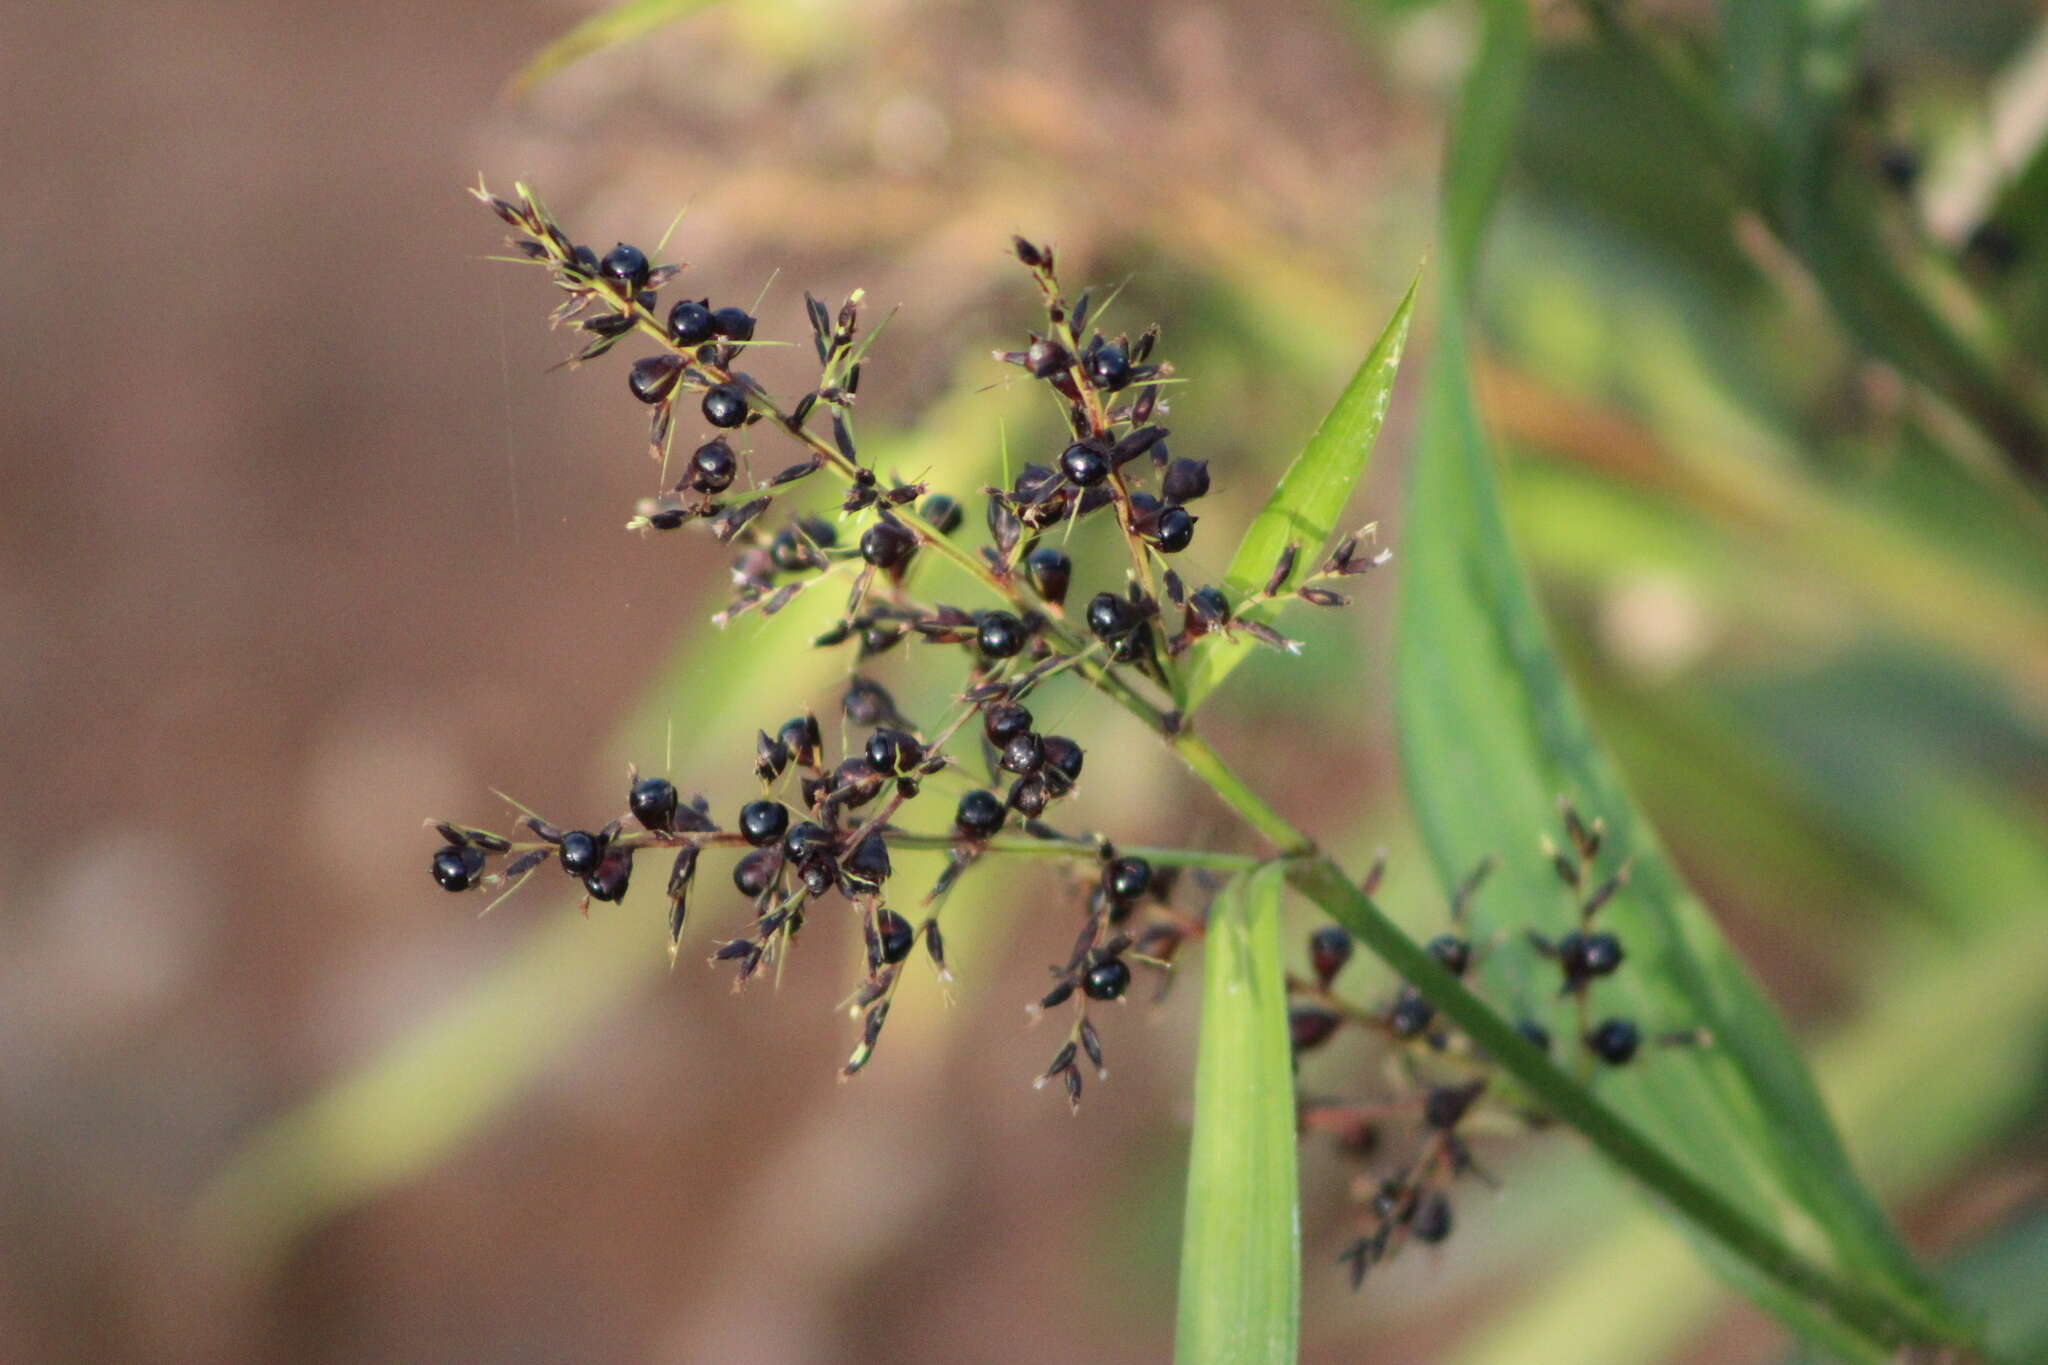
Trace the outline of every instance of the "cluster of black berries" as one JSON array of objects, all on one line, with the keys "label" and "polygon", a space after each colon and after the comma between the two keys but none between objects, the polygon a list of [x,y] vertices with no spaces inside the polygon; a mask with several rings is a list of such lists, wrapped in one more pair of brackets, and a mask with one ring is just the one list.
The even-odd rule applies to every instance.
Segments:
[{"label": "cluster of black berries", "polygon": [[[1380,1007],[1364,1008],[1337,997],[1331,986],[1352,956],[1352,941],[1341,926],[1317,929],[1308,942],[1311,977],[1289,976],[1291,1038],[1297,1060],[1322,1046],[1348,1025],[1378,1037],[1391,1046],[1395,1094],[1372,1102],[1303,1098],[1299,1111],[1301,1131],[1328,1134],[1351,1156],[1370,1161],[1378,1155],[1390,1122],[1402,1119],[1422,1132],[1418,1147],[1387,1176],[1360,1185],[1369,1209],[1369,1229],[1342,1251],[1356,1287],[1371,1266],[1393,1255],[1408,1239],[1430,1244],[1444,1240],[1451,1228],[1450,1186],[1463,1175],[1489,1179],[1477,1165],[1458,1127],[1471,1113],[1490,1111],[1518,1124],[1537,1117],[1505,1103],[1484,1104],[1498,1071],[1493,1060],[1449,1024],[1414,987],[1405,983]],[[1588,1065],[1619,1067],[1635,1058],[1641,1041],[1637,1024],[1621,1016],[1589,1022],[1588,992],[1593,983],[1616,972],[1626,956],[1616,936],[1593,930],[1594,917],[1627,882],[1626,864],[1602,880],[1594,876],[1603,836],[1600,821],[1586,822],[1566,803],[1562,812],[1571,852],[1546,849],[1559,876],[1573,892],[1580,927],[1555,941],[1530,932],[1528,941],[1563,972],[1562,996],[1574,1002],[1577,1036]],[[1449,974],[1463,979],[1496,944],[1475,944],[1466,929],[1470,904],[1494,865],[1491,858],[1474,869],[1450,897],[1451,929],[1427,941],[1426,952]],[[1537,1019],[1525,1018],[1516,1025],[1522,1037],[1546,1053],[1553,1047],[1549,1028]],[[1366,895],[1374,895],[1385,866],[1377,861],[1362,883]],[[1696,1032],[1660,1038],[1668,1044],[1704,1042]]]},{"label": "cluster of black berries", "polygon": [[1054,984],[1029,1012],[1034,1019],[1071,1001],[1075,1006],[1074,1022],[1046,1071],[1036,1081],[1040,1087],[1057,1080],[1076,1110],[1084,1088],[1078,1058],[1084,1054],[1102,1079],[1108,1076],[1099,1039],[1089,1015],[1091,1005],[1124,1000],[1133,980],[1132,963],[1158,972],[1161,980],[1155,1001],[1165,994],[1174,957],[1189,938],[1202,936],[1202,925],[1175,910],[1170,902],[1177,879],[1174,868],[1156,867],[1147,858],[1122,854],[1105,842],[1098,847],[1097,875],[1082,886],[1083,921],[1065,965],[1051,967]]},{"label": "cluster of black berries", "polygon": [[[702,799],[684,805],[666,779],[635,779],[626,813],[594,830],[564,830],[527,813],[527,843],[446,823],[433,874],[449,891],[520,885],[551,857],[580,882],[587,900],[616,901],[627,892],[636,853],[656,846],[675,853],[668,883],[671,957],[702,850],[736,848],[735,885],[753,908],[748,930],[716,948],[743,981],[787,952],[812,904],[833,893],[853,906],[861,924],[866,964],[850,1008],[863,1023],[849,1073],[871,1056],[905,961],[921,938],[943,974],[937,906],[1007,827],[1038,848],[1101,863],[1086,896],[1083,933],[1038,1010],[1075,1000],[1081,1013],[1052,1076],[1078,1099],[1077,1055],[1100,1064],[1100,1043],[1086,1006],[1123,997],[1135,965],[1163,967],[1198,924],[1179,917],[1164,901],[1168,877],[1096,840],[1063,836],[1043,819],[1081,780],[1085,756],[1077,742],[1039,727],[1031,707],[1036,690],[1068,672],[1132,698],[1146,679],[1171,700],[1181,657],[1203,637],[1243,632],[1274,647],[1295,647],[1245,609],[1287,595],[1328,607],[1346,600],[1323,582],[1363,572],[1386,558],[1360,549],[1369,530],[1342,542],[1317,572],[1296,583],[1297,546],[1286,546],[1263,593],[1234,604],[1219,586],[1188,587],[1169,562],[1194,539],[1194,504],[1210,490],[1208,464],[1169,453],[1156,326],[1131,339],[1091,330],[1091,296],[1067,303],[1049,249],[1018,239],[1013,249],[1041,292],[1046,321],[1021,352],[997,354],[1052,390],[1068,422],[1062,450],[985,495],[988,544],[963,545],[967,514],[959,501],[863,465],[851,421],[871,331],[862,332],[859,291],[835,311],[805,294],[819,381],[786,407],[737,366],[755,339],[757,320],[748,310],[684,298],[663,309],[658,293],[681,272],[624,243],[602,256],[576,243],[524,185],[512,200],[474,191],[511,229],[515,256],[538,264],[564,297],[554,316],[589,335],[569,363],[589,362],[634,335],[655,348],[629,368],[629,391],[652,410],[650,448],[663,474],[628,526],[658,532],[700,522],[734,549],[731,599],[716,619],[780,612],[801,593],[836,579],[846,591],[844,610],[815,643],[854,650],[839,760],[828,760],[818,721],[807,714],[757,738],[753,766],[762,791],[727,830],[712,820]],[[903,645],[962,667],[956,712],[928,729],[910,722],[868,668]],[[1109,507],[1131,558],[1129,574],[1087,597],[1082,622],[1066,615],[1075,567],[1062,544],[1070,524]],[[891,846],[906,843],[951,851],[943,874],[912,916],[890,892]],[[943,832],[905,830],[895,820],[940,775],[969,780]],[[995,600],[971,608],[924,595],[921,564],[947,559]],[[821,471],[844,487],[835,509],[796,511],[774,526],[762,514]],[[798,461],[757,479],[745,441],[753,430],[775,430],[802,449]],[[678,412],[692,394],[709,429],[676,471],[670,466]],[[944,752],[962,729],[981,740],[975,756]],[[1183,621],[1163,625],[1159,584]],[[1144,700],[1168,729],[1173,712]]]}]

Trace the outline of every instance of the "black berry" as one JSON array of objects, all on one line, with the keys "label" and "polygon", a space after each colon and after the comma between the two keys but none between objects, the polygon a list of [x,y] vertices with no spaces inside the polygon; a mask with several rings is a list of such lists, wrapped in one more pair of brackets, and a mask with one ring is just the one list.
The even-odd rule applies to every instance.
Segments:
[{"label": "black berry", "polygon": [[[842,871],[855,886],[864,889],[878,888],[891,875],[892,867],[886,844],[877,831],[864,836],[840,863]],[[901,958],[887,958],[895,962]]]},{"label": "black berry", "polygon": [[1325,1043],[1337,1030],[1342,1020],[1337,1014],[1320,1006],[1303,1004],[1294,1006],[1289,1011],[1290,1039],[1293,1050],[1297,1053],[1311,1050]]},{"label": "black berry", "polygon": [[749,803],[740,811],[739,822],[740,831],[749,844],[757,848],[769,847],[783,838],[789,827],[789,810],[781,802],[765,799]]},{"label": "black berry", "polygon": [[891,964],[900,963],[908,957],[914,944],[915,930],[904,917],[892,910],[884,909],[878,913],[876,927],[882,961]]},{"label": "black berry", "polygon": [[1435,1012],[1432,1006],[1418,994],[1405,989],[1397,999],[1388,1016],[1390,1030],[1396,1038],[1411,1039],[1422,1035],[1433,1021]]},{"label": "black berry", "polygon": [[996,833],[1001,827],[1005,818],[1004,804],[991,792],[980,789],[968,791],[961,799],[956,812],[955,823],[961,831],[975,838],[987,838]]},{"label": "black berry", "polygon": [[772,850],[760,850],[748,854],[739,860],[735,866],[733,875],[736,888],[744,896],[751,899],[762,895],[773,883],[778,862],[776,855]]},{"label": "black berry", "polygon": [[1426,946],[1427,952],[1447,971],[1455,976],[1463,976],[1470,964],[1471,954],[1469,942],[1461,937],[1453,934],[1444,934],[1433,938]]},{"label": "black berry", "polygon": [[788,720],[777,732],[777,740],[785,746],[797,762],[808,766],[816,764],[822,743],[821,733],[815,716],[808,715]]},{"label": "black berry", "polygon": [[1130,968],[1119,957],[1112,957],[1099,962],[1089,969],[1083,978],[1081,988],[1088,998],[1098,1001],[1107,1001],[1119,998],[1124,994],[1131,980]]},{"label": "black berry", "polygon": [[1625,1019],[1611,1018],[1598,1024],[1585,1035],[1585,1043],[1596,1056],[1609,1065],[1620,1066],[1630,1061],[1637,1052],[1640,1042],[1639,1032],[1635,1024]]},{"label": "black berry", "polygon": [[584,831],[569,831],[562,836],[559,846],[559,859],[564,870],[573,876],[582,877],[596,870],[604,854],[604,845],[596,836]]},{"label": "black berry", "polygon": [[683,362],[676,356],[664,353],[635,361],[628,375],[630,392],[642,403],[653,404],[661,402],[673,392],[681,375]]},{"label": "black berry", "polygon": [[606,278],[628,286],[633,291],[637,291],[647,284],[650,271],[650,261],[638,247],[620,242],[599,261],[599,273]]},{"label": "black berry", "polygon": [[800,864],[808,863],[829,852],[832,846],[832,835],[816,822],[805,821],[792,826],[783,838],[783,851],[791,861]]},{"label": "black berry", "polygon": [[630,879],[632,864],[631,849],[615,847],[607,852],[597,867],[583,877],[584,886],[592,899],[604,902],[617,902],[626,893]]},{"label": "black berry", "polygon": [[1050,800],[1050,789],[1042,776],[1034,774],[1019,777],[1012,785],[1007,798],[1008,805],[1027,818],[1034,818],[1042,814]]},{"label": "black berry", "polygon": [[1006,771],[1022,775],[1035,774],[1044,764],[1044,746],[1041,738],[1034,733],[1028,731],[1015,736],[1004,745],[999,761],[1001,767]]},{"label": "black berry", "polygon": [[1325,925],[1310,936],[1309,945],[1312,966],[1320,985],[1326,988],[1351,958],[1354,946],[1350,934],[1339,925]]},{"label": "black berry", "polygon": [[942,535],[950,535],[959,529],[964,520],[964,511],[954,498],[944,494],[933,494],[924,500],[919,509],[919,515]]},{"label": "black berry", "polygon": [[1065,551],[1053,546],[1041,546],[1030,553],[1026,560],[1027,575],[1032,587],[1045,602],[1059,606],[1065,599],[1072,574],[1072,560]]},{"label": "black berry", "polygon": [[1081,442],[1069,446],[1061,455],[1061,467],[1067,478],[1080,487],[1091,487],[1102,482],[1109,474],[1111,466],[1108,454],[1097,445]]},{"label": "black berry", "polygon": [[702,412],[705,420],[715,427],[728,429],[738,427],[746,420],[748,409],[746,398],[738,387],[731,385],[718,385],[706,391],[702,403]]},{"label": "black berry", "polygon": [[697,491],[709,494],[721,493],[732,484],[738,468],[738,461],[730,446],[721,438],[715,438],[697,448],[691,458],[691,486]]},{"label": "black berry", "polygon": [[1452,1212],[1447,1198],[1441,1192],[1433,1192],[1421,1198],[1412,1215],[1410,1231],[1417,1240],[1425,1244],[1441,1244],[1449,1235],[1452,1228]]},{"label": "black berry", "polygon": [[484,867],[485,857],[481,849],[465,845],[447,845],[437,851],[432,860],[432,869],[435,880],[445,891],[462,892],[474,886]]},{"label": "black berry", "polygon": [[678,794],[673,784],[664,778],[647,778],[634,783],[629,795],[629,807],[635,819],[648,831],[665,832],[671,828],[678,803]]},{"label": "black berry", "polygon": [[1105,871],[1103,885],[1112,898],[1120,902],[1129,903],[1144,895],[1151,885],[1153,873],[1150,863],[1143,858],[1125,857],[1114,861]]},{"label": "black berry", "polygon": [[1091,631],[1097,638],[1106,642],[1126,636],[1140,624],[1141,616],[1136,606],[1124,598],[1104,591],[1091,599],[1087,611],[1087,622]]},{"label": "black berry", "polygon": [[1078,743],[1065,736],[1050,735],[1042,738],[1044,765],[1042,773],[1047,778],[1050,790],[1056,795],[1064,795],[1078,779],[1083,769],[1085,755]]},{"label": "black berry", "polygon": [[1015,703],[1003,702],[987,707],[984,712],[984,728],[989,741],[1000,749],[1016,736],[1032,730],[1034,719],[1031,712],[1023,706]]},{"label": "black berry", "polygon": [[1586,974],[1594,977],[1605,976],[1614,972],[1626,956],[1618,939],[1613,934],[1597,933],[1585,936],[1583,943],[1581,962]]},{"label": "black berry", "polygon": [[1013,657],[1021,651],[1028,638],[1028,632],[1022,621],[1012,613],[991,610],[981,614],[978,622],[977,643],[981,653],[989,659],[1004,659]]},{"label": "black berry", "polygon": [[1176,458],[1170,463],[1163,476],[1160,487],[1162,496],[1170,503],[1184,503],[1198,499],[1209,491],[1210,480],[1206,461],[1197,461],[1185,458]]},{"label": "black berry", "polygon": [[1096,387],[1108,391],[1118,391],[1129,385],[1131,367],[1127,353],[1122,346],[1112,343],[1097,348],[1086,360],[1089,377]]},{"label": "black berry", "polygon": [[1176,504],[1170,504],[1162,510],[1151,539],[1161,552],[1171,554],[1185,550],[1192,543],[1196,518],[1183,507]]},{"label": "black berry", "polygon": [[925,753],[924,746],[912,736],[902,731],[890,728],[875,730],[865,746],[865,753],[870,763],[883,774],[894,774],[909,771],[922,761]]},{"label": "black berry", "polygon": [[881,569],[893,569],[903,564],[917,548],[917,536],[902,524],[892,521],[879,521],[864,533],[860,546],[863,558],[869,563]]},{"label": "black berry", "polygon": [[755,333],[756,319],[740,307],[726,307],[716,310],[712,315],[714,331],[720,337],[734,341],[750,341]]},{"label": "black berry", "polygon": [[685,346],[699,346],[711,340],[715,333],[714,315],[703,301],[683,300],[674,305],[668,316],[668,329],[671,336],[678,344]]}]

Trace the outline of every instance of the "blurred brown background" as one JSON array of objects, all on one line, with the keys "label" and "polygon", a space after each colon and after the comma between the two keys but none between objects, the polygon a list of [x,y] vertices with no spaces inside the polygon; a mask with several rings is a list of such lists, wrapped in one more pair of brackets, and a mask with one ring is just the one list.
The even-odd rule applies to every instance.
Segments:
[{"label": "blurred brown background", "polygon": [[[1033,421],[980,357],[1029,325],[1030,292],[1002,249],[1014,230],[1056,239],[1079,278],[1130,282],[1124,326],[1159,319],[1192,384],[1175,420],[1219,469],[1215,525],[1234,525],[1331,395],[1426,246],[1443,95],[1468,38],[1455,15],[1390,11],[1378,43],[1357,42],[1357,15],[1329,6],[835,3],[730,7],[573,67],[520,102],[503,93],[513,71],[585,12],[568,4],[13,6],[1,50],[9,245],[0,653],[0,1356],[8,1360],[1120,1360],[1163,1357],[1170,1323],[1193,1002],[1117,1015],[1111,1067],[1078,1119],[1027,1084],[1052,1046],[1018,1012],[1071,932],[1057,878],[1027,873],[961,939],[955,1005],[908,997],[868,1075],[833,1084],[852,1032],[834,1012],[852,945],[823,935],[779,989],[734,996],[697,962],[734,910],[710,874],[680,970],[665,977],[652,892],[574,923],[550,884],[483,919],[427,882],[425,814],[506,826],[494,787],[552,813],[609,810],[627,758],[658,768],[671,722],[679,781],[725,805],[745,791],[751,732],[802,705],[749,629],[703,645],[724,558],[707,539],[618,534],[648,475],[617,364],[560,374],[537,279],[486,260],[501,234],[461,188],[528,178],[588,241],[652,240],[687,205],[672,247],[718,301],[749,302],[771,276],[763,333],[801,339],[800,289],[905,304],[870,367],[863,416],[879,430],[943,418],[933,481],[970,488]],[[1446,1360],[1470,1317],[1513,1300],[1568,1221],[1503,1198],[1500,1237],[1406,1265],[1357,1298],[1326,1268],[1347,1226],[1340,1170],[1309,1159],[1306,1345],[1316,1359]],[[1294,733],[1258,723],[1286,673],[1266,667],[1220,715],[1219,741],[1291,775],[1280,804],[1335,839],[1395,847],[1394,893],[1430,916],[1429,879],[1391,802],[1382,586],[1335,626],[1333,728]],[[529,1005],[526,1033],[451,1041],[452,1065],[248,1154],[285,1114],[403,1044],[490,980]],[[1678,840],[1796,1017],[1825,1019],[1851,990],[1759,909],[1756,887]],[[1147,752],[1086,793],[1086,816],[1132,837],[1238,838]],[[1776,1338],[1710,1296],[1695,1359],[1770,1359]],[[1390,525],[1408,417],[1397,414],[1363,502]],[[1586,1188],[1571,1154],[1536,1145],[1524,1184]],[[1995,1156],[1973,1190],[2036,1189],[2031,1164]],[[763,367],[776,382],[802,373],[796,350]],[[1652,779],[1653,809],[1686,809]]]}]

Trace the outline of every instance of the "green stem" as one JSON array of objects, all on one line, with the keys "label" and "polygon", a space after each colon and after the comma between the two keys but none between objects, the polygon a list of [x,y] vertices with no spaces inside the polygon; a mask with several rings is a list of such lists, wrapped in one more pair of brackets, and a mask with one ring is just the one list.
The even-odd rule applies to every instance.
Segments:
[{"label": "green stem", "polygon": [[[1142,858],[1156,865],[1202,867],[1235,872],[1248,872],[1271,860],[1258,856],[1197,849],[1127,845],[1115,844],[1117,855]],[[1000,836],[975,845],[983,852],[999,855],[1097,859],[1101,845],[1095,841],[1083,839],[1042,839],[1025,836]],[[966,846],[957,836],[891,831],[885,836],[892,847],[908,850],[949,850]]]}]

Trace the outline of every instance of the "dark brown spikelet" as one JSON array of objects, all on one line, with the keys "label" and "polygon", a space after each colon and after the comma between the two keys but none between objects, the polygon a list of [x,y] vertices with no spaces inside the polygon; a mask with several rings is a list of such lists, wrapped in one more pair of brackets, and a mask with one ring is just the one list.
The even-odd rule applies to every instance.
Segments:
[{"label": "dark brown spikelet", "polygon": [[1265,585],[1264,596],[1271,597],[1279,595],[1293,572],[1300,548],[1297,544],[1289,543],[1282,551]]}]

